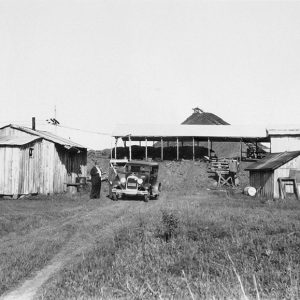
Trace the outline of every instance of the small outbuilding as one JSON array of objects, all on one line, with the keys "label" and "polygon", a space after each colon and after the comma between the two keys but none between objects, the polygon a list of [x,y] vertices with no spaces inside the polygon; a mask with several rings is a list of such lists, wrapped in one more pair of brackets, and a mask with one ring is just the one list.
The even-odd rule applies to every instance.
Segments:
[{"label": "small outbuilding", "polygon": [[67,187],[66,183],[75,183],[76,177],[86,177],[87,167],[87,148],[68,140],[46,131],[34,130],[29,128],[16,125],[8,125],[0,129],[0,196],[6,195],[13,196],[17,196],[29,194],[45,194],[60,193],[66,191]]},{"label": "small outbuilding", "polygon": [[[246,169],[250,172],[250,185],[256,188],[260,193],[260,195],[268,198],[275,199],[280,197],[280,179],[288,179],[295,180],[296,183],[300,184],[299,178],[297,178],[300,173],[300,151],[289,151],[291,152],[272,153],[257,162],[252,164]],[[284,187],[285,191],[283,192],[296,192],[291,185],[285,185]]]},{"label": "small outbuilding", "polygon": [[267,132],[270,139],[271,145],[271,152],[278,153],[278,152],[291,151],[300,151],[300,125],[287,126],[281,125],[282,126],[272,127],[267,128]]}]

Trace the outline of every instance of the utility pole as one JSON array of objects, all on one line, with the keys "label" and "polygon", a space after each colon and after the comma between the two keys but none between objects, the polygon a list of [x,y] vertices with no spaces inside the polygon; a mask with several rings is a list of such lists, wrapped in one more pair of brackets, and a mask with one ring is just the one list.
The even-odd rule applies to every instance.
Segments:
[{"label": "utility pole", "polygon": [[56,106],[55,104],[54,109],[54,118],[52,118],[45,120],[49,123],[48,124],[54,125],[55,127],[55,134],[57,134],[57,127],[60,123],[56,118],[57,113]]},{"label": "utility pole", "polygon": [[[54,107],[54,119],[57,120],[56,115],[56,104]],[[55,124],[55,134],[57,134],[57,123],[55,122],[54,126]]]}]

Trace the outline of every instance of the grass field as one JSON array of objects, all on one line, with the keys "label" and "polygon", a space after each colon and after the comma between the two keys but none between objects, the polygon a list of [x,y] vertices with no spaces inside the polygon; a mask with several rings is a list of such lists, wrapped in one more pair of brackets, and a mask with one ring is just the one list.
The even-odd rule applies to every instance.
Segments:
[{"label": "grass field", "polygon": [[[48,197],[36,197],[29,199],[0,201],[0,293],[3,299],[30,299],[223,299],[299,299],[300,295],[299,273],[300,267],[300,202],[292,199],[285,201],[262,201],[239,194],[197,188],[193,190],[190,186],[180,191],[174,191],[174,186],[171,182],[166,187],[160,199],[146,203],[132,199],[114,202],[105,197],[107,191],[103,191],[101,200],[89,200],[88,194],[72,197],[64,195]],[[25,283],[32,287],[31,294],[27,292]],[[193,172],[189,167],[186,172]]]},{"label": "grass field", "polygon": [[113,202],[107,199],[88,201],[87,195],[80,198],[60,198],[11,201],[1,201],[1,266],[0,289],[2,293],[15,288],[57,257],[62,261],[62,268],[56,272],[37,290],[36,299],[84,299],[97,298],[110,299],[114,298],[133,299],[207,299],[228,298],[295,299],[299,298],[300,243],[300,204],[294,200],[285,203],[271,202],[262,203],[255,199],[250,199],[240,195],[227,196],[227,193],[207,191],[189,196],[167,193],[159,200],[146,203],[135,201],[125,201]]}]

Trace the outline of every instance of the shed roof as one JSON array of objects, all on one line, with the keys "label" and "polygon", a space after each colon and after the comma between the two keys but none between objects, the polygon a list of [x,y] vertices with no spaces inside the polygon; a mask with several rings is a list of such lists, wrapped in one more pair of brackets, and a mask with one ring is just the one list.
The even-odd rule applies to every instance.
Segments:
[{"label": "shed roof", "polygon": [[192,139],[193,136],[199,140],[207,140],[208,136],[212,140],[219,140],[238,141],[242,138],[248,140],[268,141],[266,130],[264,127],[246,126],[224,125],[213,126],[209,125],[175,125],[153,124],[118,124],[114,130],[112,135],[115,137],[120,137],[127,141],[130,135],[131,140],[144,140],[146,137],[154,140],[158,140],[162,137],[166,140],[176,140],[176,138],[187,138]]},{"label": "shed roof", "polygon": [[300,136],[300,125],[280,125],[276,126],[269,126],[267,129],[268,135],[274,136],[279,135],[290,136],[295,135]]},{"label": "shed roof", "polygon": [[30,143],[37,140],[41,140],[41,138],[40,137],[26,136],[18,137],[20,136],[1,136],[0,139],[0,146],[22,146]]},{"label": "shed roof", "polygon": [[40,137],[44,139],[63,146],[67,148],[78,148],[85,149],[87,148],[83,146],[68,139],[63,138],[50,132],[38,130],[33,130],[27,127],[17,125],[13,124],[11,124],[0,128],[1,129],[7,127],[9,127],[28,133],[28,134]]},{"label": "shed roof", "polygon": [[276,169],[280,167],[295,158],[300,155],[300,151],[289,151],[291,152],[272,153],[267,156],[259,161],[250,165],[249,167],[244,170],[253,171],[271,171]]}]

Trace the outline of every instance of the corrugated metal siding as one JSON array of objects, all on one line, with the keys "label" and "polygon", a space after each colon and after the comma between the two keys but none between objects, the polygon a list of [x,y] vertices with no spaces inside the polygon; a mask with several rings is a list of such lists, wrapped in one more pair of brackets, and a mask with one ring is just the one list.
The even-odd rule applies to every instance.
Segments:
[{"label": "corrugated metal siding", "polygon": [[273,173],[272,171],[266,172],[264,172],[250,171],[250,185],[256,188],[257,189],[261,187],[260,195],[271,199],[273,198],[274,182],[274,178]]},{"label": "corrugated metal siding", "polygon": [[300,151],[289,151],[291,152],[287,152],[273,153],[268,155],[264,158],[252,164],[246,168],[246,170],[257,171],[271,171],[276,169],[287,163],[292,160],[299,156],[300,156]]},{"label": "corrugated metal siding", "polygon": [[10,127],[5,127],[1,129],[0,130],[0,136],[13,136],[11,135],[23,137],[28,137],[28,133],[18,130],[15,129]]},{"label": "corrugated metal siding", "polygon": [[5,126],[7,127],[0,128],[0,136],[12,136],[12,135],[21,137],[25,136],[28,137],[30,136],[38,138],[42,138],[51,142],[65,146],[68,148],[75,147],[81,149],[85,149],[87,148],[83,146],[68,139],[61,137],[50,132],[38,130],[32,130],[31,128],[10,124],[12,125]]},{"label": "corrugated metal siding", "polygon": [[36,140],[40,139],[42,138],[31,136],[20,137],[18,136],[0,136],[0,146],[20,146],[28,144]]},{"label": "corrugated metal siding", "polygon": [[271,149],[272,153],[282,152],[287,151],[299,151],[300,149],[300,137],[298,136],[272,136],[271,139]]}]

